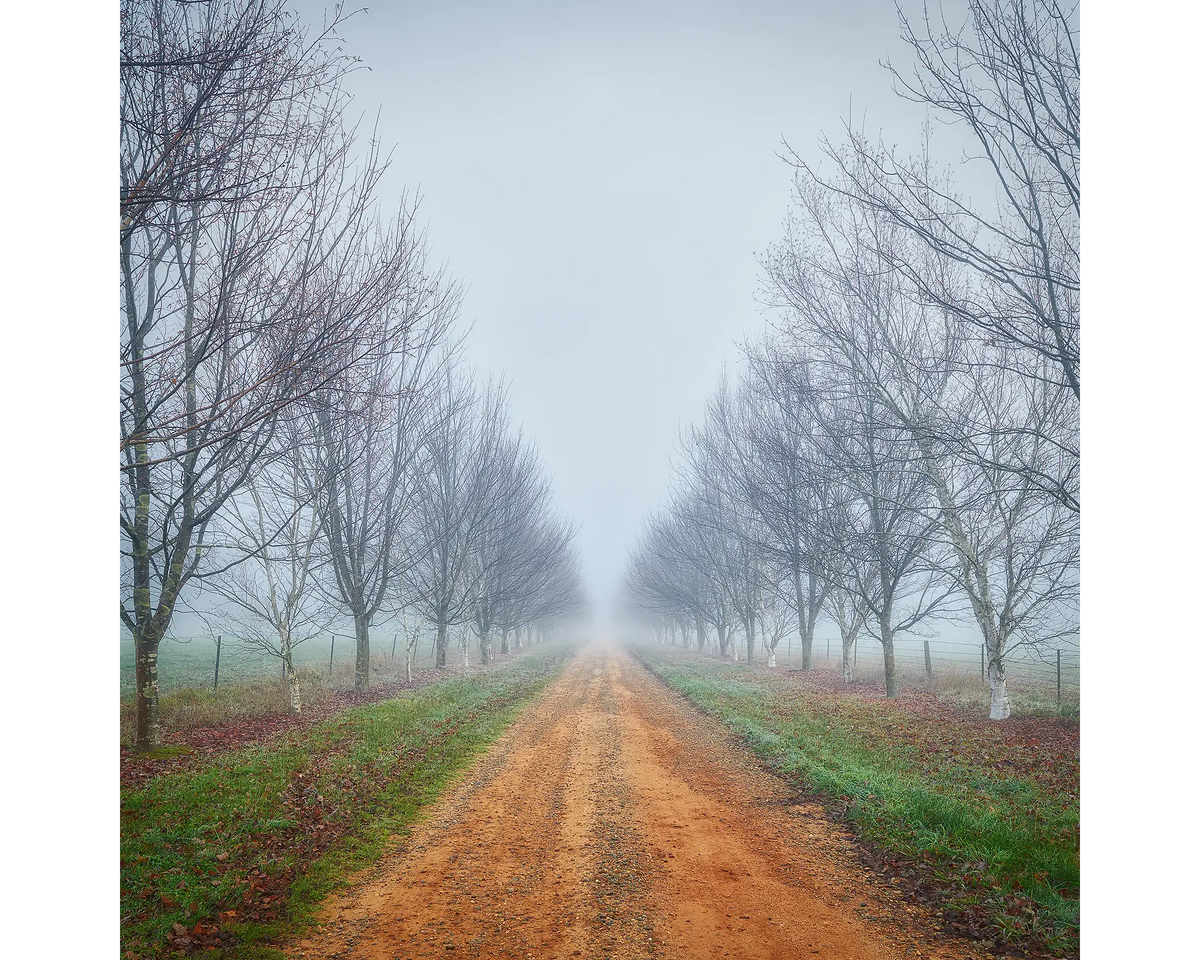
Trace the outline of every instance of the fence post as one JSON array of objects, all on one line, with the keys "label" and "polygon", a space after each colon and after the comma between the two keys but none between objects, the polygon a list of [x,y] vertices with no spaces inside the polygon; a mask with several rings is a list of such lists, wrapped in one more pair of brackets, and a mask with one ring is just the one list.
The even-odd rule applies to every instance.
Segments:
[{"label": "fence post", "polygon": [[930,647],[928,639],[924,639],[924,650],[925,664],[926,680],[932,680],[932,669]]},{"label": "fence post", "polygon": [[395,658],[395,651],[398,635],[394,633],[393,645],[391,655],[391,659],[394,660]]},{"label": "fence post", "polygon": [[221,647],[221,635],[217,635],[216,642],[217,643],[216,658],[213,689],[215,694],[217,689],[219,677],[219,671]]},{"label": "fence post", "polygon": [[331,634],[330,660],[329,661],[329,675],[332,676],[335,639],[336,635]]},{"label": "fence post", "polygon": [[984,685],[987,685],[985,654],[985,644],[981,643],[981,679]]},{"label": "fence post", "polygon": [[831,664],[830,651],[830,641],[827,636],[827,650],[826,655],[827,665]]},{"label": "fence post", "polygon": [[1061,709],[1061,648],[1056,651],[1056,694],[1057,704]]}]

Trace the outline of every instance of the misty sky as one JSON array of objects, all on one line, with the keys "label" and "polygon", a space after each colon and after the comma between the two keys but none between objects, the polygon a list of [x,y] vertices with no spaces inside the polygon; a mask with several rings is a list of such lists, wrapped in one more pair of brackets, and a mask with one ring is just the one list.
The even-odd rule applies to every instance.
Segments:
[{"label": "misty sky", "polygon": [[[514,417],[536,441],[554,480],[558,507],[579,523],[578,544],[589,589],[601,611],[609,606],[644,517],[663,500],[669,486],[671,453],[679,427],[699,417],[725,362],[737,362],[737,343],[763,330],[756,255],[782,236],[792,169],[778,157],[784,137],[803,156],[817,158],[820,133],[838,140],[853,97],[855,124],[903,143],[914,139],[925,114],[895,96],[881,58],[909,64],[891,0],[839,3],[385,3],[353,18],[343,31],[347,49],[372,69],[355,73],[347,83],[368,131],[378,110],[381,141],[397,148],[382,202],[395,211],[402,188],[419,189],[433,249],[468,286],[463,322],[473,324],[466,351],[467,362],[510,379]],[[319,24],[324,5],[298,1],[302,18]]]}]

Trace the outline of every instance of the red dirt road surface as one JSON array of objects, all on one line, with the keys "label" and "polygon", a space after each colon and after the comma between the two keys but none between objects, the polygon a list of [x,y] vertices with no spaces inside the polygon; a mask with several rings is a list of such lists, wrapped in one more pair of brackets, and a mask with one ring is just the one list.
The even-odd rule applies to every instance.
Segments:
[{"label": "red dirt road surface", "polygon": [[287,951],[295,958],[566,958],[830,958],[834,960],[886,960],[903,957],[970,958],[986,956],[976,945],[936,933],[936,921],[858,865],[849,837],[814,805],[797,802],[785,783],[765,772],[716,725],[670,691],[620,648],[595,645],[583,652],[391,854],[345,894],[326,902],[317,931]]}]

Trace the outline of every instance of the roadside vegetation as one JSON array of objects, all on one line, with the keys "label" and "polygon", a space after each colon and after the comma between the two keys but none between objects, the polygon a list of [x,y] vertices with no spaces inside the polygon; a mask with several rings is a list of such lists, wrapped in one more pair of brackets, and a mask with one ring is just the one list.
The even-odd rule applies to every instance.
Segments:
[{"label": "roadside vegetation", "polygon": [[810,675],[781,675],[641,646],[635,652],[658,677],[733,731],[767,764],[852,826],[870,863],[915,896],[940,908],[950,929],[989,942],[1002,955],[1073,957],[1079,953],[1079,742],[1077,721],[1058,717],[1014,717],[999,726],[947,706],[933,697],[895,699],[851,695]]},{"label": "roadside vegetation", "polygon": [[121,792],[121,948],[123,957],[148,958],[176,954],[232,958],[282,957],[274,942],[297,933],[313,920],[319,901],[354,871],[374,862],[467,763],[495,739],[562,668],[574,649],[558,645],[538,648],[488,671],[443,679],[379,703],[347,710],[332,718],[265,743],[218,754],[198,768],[160,775]]},{"label": "roadside vegetation", "polygon": [[[183,745],[195,748],[214,736],[218,742],[257,739],[261,733],[279,725],[307,726],[313,719],[323,719],[332,712],[396,696],[400,692],[479,667],[453,664],[445,671],[428,667],[412,670],[408,680],[403,663],[378,655],[372,657],[371,677],[372,687],[366,691],[355,691],[355,661],[337,664],[331,673],[326,666],[308,665],[295,668],[305,693],[303,715],[295,716],[290,709],[288,684],[276,673],[246,673],[227,682],[224,678],[216,689],[204,682],[169,686],[160,693],[159,707],[163,749]],[[136,732],[136,698],[133,691],[122,691],[120,711],[121,748],[133,750]],[[151,760],[162,753],[161,749],[143,755]]]}]

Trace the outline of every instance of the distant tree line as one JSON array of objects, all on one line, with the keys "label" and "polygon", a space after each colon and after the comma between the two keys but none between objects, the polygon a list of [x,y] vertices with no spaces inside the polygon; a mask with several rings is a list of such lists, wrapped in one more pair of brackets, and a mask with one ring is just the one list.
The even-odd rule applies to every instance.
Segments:
[{"label": "distant tree line", "polygon": [[916,57],[911,75],[891,67],[897,91],[969,135],[995,186],[994,203],[976,204],[957,192],[951,174],[933,162],[927,133],[921,154],[910,157],[848,129],[845,143],[824,142],[820,166],[789,152],[797,174],[785,237],[761,260],[772,321],[762,340],[744,346],[744,373],[711,397],[704,421],[681,437],[677,482],[666,505],[649,520],[630,559],[625,584],[626,602],[658,631],[680,629],[725,655],[735,630],[744,637],[748,660],[762,652],[772,666],[779,637],[794,629],[801,639],[803,670],[811,669],[813,632],[821,617],[836,622],[842,641],[843,677],[851,681],[853,644],[863,632],[882,644],[887,694],[897,696],[893,641],[941,616],[966,612],[985,642],[993,719],[1009,716],[1005,663],[1015,645],[1041,643],[1078,630],[1079,467],[1079,51],[1075,12],[1046,1],[1010,3],[971,2],[966,28],[901,19],[902,34]]},{"label": "distant tree line", "polygon": [[339,618],[352,619],[357,641],[355,687],[369,685],[370,625],[381,616],[426,620],[437,632],[437,665],[446,666],[447,628],[472,623],[485,661],[525,629],[579,612],[584,602],[572,528],[553,512],[550,485],[533,445],[513,427],[503,385],[481,384],[457,359],[461,342],[453,332],[462,289],[432,258],[411,196],[388,218],[379,211],[378,187],[389,164],[373,134],[361,150],[359,130],[348,121],[343,79],[356,64],[338,46],[341,6],[319,30],[308,31],[280,1],[127,0],[121,10],[120,283],[121,305],[121,620],[135,641],[138,749],[159,745],[157,650],[187,592],[209,591],[250,640],[281,659],[297,712],[301,703],[292,650]]}]

